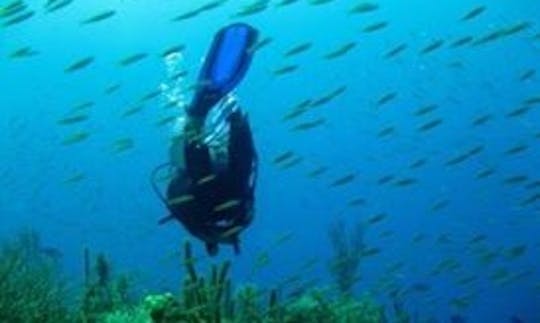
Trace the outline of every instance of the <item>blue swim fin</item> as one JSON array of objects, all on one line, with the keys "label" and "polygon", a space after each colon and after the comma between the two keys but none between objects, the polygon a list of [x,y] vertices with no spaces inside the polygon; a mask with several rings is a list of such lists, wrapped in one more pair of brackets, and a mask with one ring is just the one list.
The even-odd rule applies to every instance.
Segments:
[{"label": "blue swim fin", "polygon": [[253,52],[251,49],[257,41],[258,31],[249,25],[240,23],[236,23],[222,28],[215,36],[211,48],[207,55],[198,80],[198,86],[194,95],[193,100],[187,110],[188,115],[195,117],[205,118],[211,108],[232,90],[233,90],[244,77],[251,62]]}]

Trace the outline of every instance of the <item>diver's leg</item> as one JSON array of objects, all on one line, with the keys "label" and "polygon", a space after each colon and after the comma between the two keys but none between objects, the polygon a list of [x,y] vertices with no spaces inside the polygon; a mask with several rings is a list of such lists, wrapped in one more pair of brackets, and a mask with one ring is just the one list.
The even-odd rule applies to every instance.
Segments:
[{"label": "diver's leg", "polygon": [[230,134],[228,151],[229,153],[229,168],[230,174],[237,185],[238,192],[242,194],[249,194],[253,184],[250,180],[256,171],[256,167],[257,157],[250,126],[246,115],[239,110],[238,110],[231,113],[229,117],[230,127]]},{"label": "diver's leg", "polygon": [[186,142],[184,147],[185,155],[186,171],[188,175],[193,181],[197,181],[211,174],[212,167],[211,166],[211,159],[208,147],[203,144],[199,144],[195,142]]},{"label": "diver's leg", "polygon": [[217,243],[212,243],[206,242],[205,245],[207,252],[210,256],[216,256],[219,250],[219,247]]}]

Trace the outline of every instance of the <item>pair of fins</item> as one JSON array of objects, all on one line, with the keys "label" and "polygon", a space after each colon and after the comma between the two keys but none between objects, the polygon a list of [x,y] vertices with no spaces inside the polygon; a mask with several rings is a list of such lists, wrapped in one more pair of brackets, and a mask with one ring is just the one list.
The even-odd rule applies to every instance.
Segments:
[{"label": "pair of fins", "polygon": [[244,77],[251,63],[253,55],[253,50],[258,38],[258,31],[250,25],[240,23],[236,23],[225,27],[218,31],[214,37],[213,42],[204,62],[198,78],[198,85],[192,101],[187,110],[188,116],[204,119],[212,107],[220,101],[238,85]]}]

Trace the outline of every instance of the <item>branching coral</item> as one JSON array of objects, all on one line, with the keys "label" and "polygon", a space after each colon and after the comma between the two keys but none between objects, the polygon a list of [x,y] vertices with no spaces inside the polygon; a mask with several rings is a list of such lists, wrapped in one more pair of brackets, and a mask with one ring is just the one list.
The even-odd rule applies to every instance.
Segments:
[{"label": "branching coral", "polygon": [[38,247],[39,239],[37,233],[31,230],[26,230],[19,233],[15,239],[3,243],[0,250],[0,322],[63,322],[69,319],[67,308],[63,305],[65,300],[65,289],[57,274],[57,263],[47,255],[40,252]]},{"label": "branching coral", "polygon": [[351,290],[358,278],[358,274],[359,267],[362,257],[362,252],[364,248],[363,235],[363,228],[361,224],[357,224],[351,232],[346,231],[344,222],[339,221],[330,226],[328,233],[333,248],[334,254],[330,264],[330,270],[333,275],[340,292],[345,295],[350,294]]},{"label": "branching coral", "polygon": [[126,276],[113,277],[110,263],[104,254],[99,254],[96,258],[94,270],[90,271],[90,259],[89,252],[86,248],[84,252],[85,268],[85,285],[82,299],[80,319],[84,322],[101,322],[112,313],[118,313],[129,308],[130,304],[128,297],[129,285],[129,281]]}]

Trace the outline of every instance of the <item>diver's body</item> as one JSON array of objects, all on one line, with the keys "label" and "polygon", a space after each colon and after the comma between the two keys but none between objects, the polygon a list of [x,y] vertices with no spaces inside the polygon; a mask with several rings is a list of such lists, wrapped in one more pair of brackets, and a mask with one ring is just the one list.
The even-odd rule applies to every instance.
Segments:
[{"label": "diver's body", "polygon": [[184,140],[185,165],[177,169],[174,177],[169,184],[167,192],[168,207],[172,217],[180,221],[190,233],[204,242],[209,254],[213,255],[217,253],[218,244],[231,244],[239,253],[239,233],[251,223],[254,212],[254,201],[255,179],[257,167],[257,157],[247,117],[239,109],[230,114],[228,122],[230,127],[227,151],[228,160],[224,166],[217,165],[217,161],[212,159],[208,145],[198,140]]},{"label": "diver's body", "polygon": [[257,32],[252,27],[242,24],[235,24],[222,29],[216,36],[201,72],[199,79],[202,85],[195,94],[194,98],[187,110],[187,120],[181,142],[172,143],[181,148],[179,153],[183,154],[182,164],[175,166],[174,176],[168,186],[166,203],[171,215],[160,222],[175,218],[193,235],[204,242],[210,255],[218,254],[218,244],[230,244],[239,253],[239,234],[252,222],[254,211],[254,195],[257,166],[257,157],[250,127],[247,117],[239,108],[234,109],[226,115],[225,121],[228,127],[227,139],[220,149],[225,151],[225,158],[218,158],[205,138],[204,129],[206,118],[212,108],[230,92],[241,81],[251,61],[252,49],[257,37]]}]

